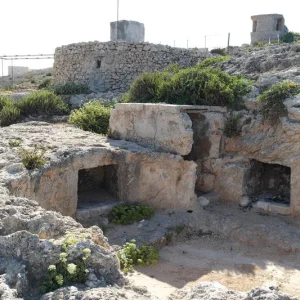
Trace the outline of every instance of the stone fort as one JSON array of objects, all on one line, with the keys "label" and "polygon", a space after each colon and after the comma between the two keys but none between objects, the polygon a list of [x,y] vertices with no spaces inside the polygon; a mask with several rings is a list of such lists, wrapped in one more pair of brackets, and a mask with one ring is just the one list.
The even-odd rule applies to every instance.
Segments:
[{"label": "stone fort", "polygon": [[93,92],[106,92],[111,91],[115,93],[125,92],[137,76],[144,72],[152,72],[157,70],[161,70],[171,63],[178,63],[184,67],[192,66],[202,59],[208,56],[207,52],[203,52],[203,50],[176,48],[159,44],[152,44],[144,41],[144,25],[140,23],[131,21],[111,22],[111,42],[92,42],[72,44],[60,47],[55,50],[55,60],[53,70],[54,84],[63,84],[69,82],[87,84]]}]

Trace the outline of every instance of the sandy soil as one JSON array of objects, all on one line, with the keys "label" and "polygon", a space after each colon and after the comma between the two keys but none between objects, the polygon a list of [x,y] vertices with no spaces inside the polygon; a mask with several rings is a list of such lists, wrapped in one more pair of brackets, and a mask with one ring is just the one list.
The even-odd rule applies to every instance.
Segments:
[{"label": "sandy soil", "polygon": [[147,287],[149,291],[161,299],[167,299],[168,295],[178,288],[181,288],[188,284],[194,284],[200,281],[216,281],[234,290],[247,291],[255,287],[266,285],[278,287],[280,291],[292,296],[300,296],[300,254],[294,254],[280,253],[270,247],[254,247],[238,243],[234,244],[231,242],[216,236],[204,236],[188,241],[165,247],[160,251],[160,261],[156,266],[140,267],[129,277],[138,285],[142,285]]}]

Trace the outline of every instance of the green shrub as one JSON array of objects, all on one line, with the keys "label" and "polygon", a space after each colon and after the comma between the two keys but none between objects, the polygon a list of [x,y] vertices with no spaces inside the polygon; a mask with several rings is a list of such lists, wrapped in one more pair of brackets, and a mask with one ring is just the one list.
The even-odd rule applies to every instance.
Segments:
[{"label": "green shrub", "polygon": [[261,42],[257,42],[253,45],[259,47],[263,47],[267,46],[267,43]]},{"label": "green shrub", "polygon": [[238,115],[234,115],[236,116],[231,115],[225,122],[223,132],[225,136],[230,138],[239,136],[241,132],[240,120],[240,116]]},{"label": "green shrub", "polygon": [[200,62],[197,66],[199,68],[204,68],[213,67],[217,65],[222,62],[227,61],[230,59],[230,56],[217,56],[213,57],[207,58]]},{"label": "green shrub", "polygon": [[12,105],[5,105],[0,112],[0,121],[1,127],[8,126],[17,122],[20,118],[20,110],[16,107]]},{"label": "green shrub", "polygon": [[164,71],[170,73],[175,74],[173,73],[178,73],[181,68],[180,67],[178,62],[174,63],[170,63],[166,68],[165,66]]},{"label": "green shrub", "polygon": [[214,48],[216,49],[212,49],[210,52],[213,54],[218,54],[222,56],[226,56],[226,49],[224,48]]},{"label": "green shrub", "polygon": [[131,224],[135,222],[138,222],[144,219],[149,219],[153,216],[154,212],[154,211],[151,206],[147,205],[139,204],[122,204],[114,207],[111,212],[109,216],[109,220],[114,223],[116,224],[120,224],[124,225]]},{"label": "green shrub", "polygon": [[49,78],[44,79],[38,86],[38,89],[43,89],[47,88],[51,86],[51,79]]},{"label": "green shrub", "polygon": [[203,69],[196,67],[179,71],[167,82],[163,85],[160,91],[160,96],[166,103],[175,104],[203,105],[222,106],[226,106],[234,108],[238,108],[241,104],[241,100],[242,96],[249,92],[249,84],[241,76],[232,76],[218,69],[213,68]]},{"label": "green shrub", "polygon": [[10,98],[6,97],[0,97],[0,112],[3,108],[3,107],[8,105],[12,106],[13,104],[13,102]]},{"label": "green shrub", "polygon": [[289,32],[283,36],[282,41],[285,43],[291,43],[295,41],[295,37],[293,32]]},{"label": "green shrub", "polygon": [[117,253],[119,260],[120,260],[121,268],[125,274],[132,271],[134,266],[139,265],[147,265],[156,264],[159,257],[159,255],[157,251],[153,246],[149,246],[145,245],[139,248],[136,246],[136,242],[137,241],[133,240],[131,242],[127,242]]},{"label": "green shrub", "polygon": [[31,170],[42,167],[45,164],[46,160],[44,157],[44,155],[47,149],[43,147],[35,145],[33,149],[28,150],[21,147],[19,149],[19,154],[21,158],[21,160],[26,169]]},{"label": "green shrub", "polygon": [[283,117],[287,115],[287,110],[284,104],[285,100],[294,96],[300,93],[300,84],[290,81],[285,81],[272,86],[267,90],[260,95],[257,101],[261,104],[259,110],[263,117],[264,121],[268,120],[273,125],[278,122],[280,117]]},{"label": "green shrub", "polygon": [[72,111],[68,122],[75,125],[75,126],[84,130],[106,135],[108,133],[110,113],[112,108],[111,106],[105,106],[100,103],[96,101],[91,102],[87,103],[82,107],[76,110]]},{"label": "green shrub", "polygon": [[68,113],[68,109],[66,105],[61,98],[50,91],[38,91],[40,92],[35,92],[29,95],[17,102],[16,101],[16,105],[20,110],[22,115],[26,116],[31,115],[39,115],[43,114],[50,115],[58,114],[59,115]]},{"label": "green shrub", "polygon": [[9,140],[8,144],[9,144],[10,147],[19,147],[21,145],[21,141],[19,140]]},{"label": "green shrub", "polygon": [[[163,72],[145,73],[139,75],[133,83],[131,84],[129,92],[124,95],[121,102],[146,103],[155,103],[160,101],[159,96],[159,90],[168,77],[168,71]],[[174,66],[169,67],[174,70]]]},{"label": "green shrub", "polygon": [[52,73],[50,72],[45,75],[47,76],[52,76]]},{"label": "green shrub", "polygon": [[68,255],[67,253],[71,247],[77,244],[80,241],[73,236],[75,235],[67,235],[66,239],[70,239],[75,241],[70,245],[66,245],[65,240],[63,243],[62,250],[65,252],[61,252],[59,262],[54,265],[50,265],[48,268],[48,272],[42,285],[39,291],[43,294],[48,292],[53,291],[65,285],[70,285],[80,283],[84,284],[87,280],[89,271],[86,267],[86,261],[91,253],[91,249],[87,248],[82,251],[80,258],[75,261],[69,261]]},{"label": "green shrub", "polygon": [[90,91],[89,87],[85,84],[65,83],[67,84],[61,84],[52,86],[52,88],[51,88],[56,95],[66,95],[85,94],[89,94],[90,92]]},{"label": "green shrub", "polygon": [[127,94],[122,97],[122,102],[145,103],[155,103],[162,102],[172,104],[206,105],[229,106],[238,109],[242,102],[240,98],[250,91],[250,83],[240,76],[232,76],[222,71],[218,68],[212,68],[217,64],[230,58],[220,56],[206,59],[194,67],[180,70],[176,66],[172,66],[169,70],[164,70],[163,72],[147,73],[141,74],[132,84]]}]

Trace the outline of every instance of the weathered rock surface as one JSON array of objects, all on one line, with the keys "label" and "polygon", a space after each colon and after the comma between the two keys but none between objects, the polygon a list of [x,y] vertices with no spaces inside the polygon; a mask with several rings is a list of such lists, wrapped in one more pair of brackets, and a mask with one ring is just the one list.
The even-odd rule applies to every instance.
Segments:
[{"label": "weathered rock surface", "polygon": [[141,287],[130,286],[122,289],[115,287],[111,287],[94,289],[86,290],[79,290],[75,287],[71,287],[59,289],[52,293],[47,294],[42,297],[41,300],[67,300],[71,299],[78,300],[88,300],[105,299],[110,300],[129,299],[133,299],[142,300],[146,299],[153,300],[158,300],[160,299],[149,294],[146,289]]},{"label": "weathered rock surface", "polygon": [[260,48],[259,47],[243,48],[234,49],[232,53],[232,57],[229,61],[222,64],[222,69],[231,74],[241,74],[250,79],[259,79],[255,85],[260,89],[264,89],[277,82],[290,79],[296,82],[300,82],[300,44],[291,44],[289,45],[285,44],[283,45],[273,45]]},{"label": "weathered rock surface", "polygon": [[[99,135],[77,129],[71,126],[51,125],[47,123],[33,122],[32,123],[18,124],[2,129],[0,133],[0,145],[1,149],[0,158],[0,183],[5,184],[14,195],[36,200],[43,208],[58,211],[65,215],[74,216],[77,206],[78,170],[110,165],[117,165],[117,179],[114,183],[117,199],[132,202],[138,201],[151,204],[155,208],[193,207],[196,203],[195,187],[196,175],[196,163],[185,161],[182,157],[170,154],[154,152],[129,142],[109,140]],[[37,144],[48,148],[47,154],[48,162],[43,168],[29,172],[24,167],[20,161],[17,148],[10,148],[8,142],[12,139],[20,139],[24,148],[32,147]]]},{"label": "weathered rock surface", "polygon": [[245,292],[240,292],[231,290],[218,283],[214,282],[202,282],[193,287],[187,287],[177,291],[170,296],[169,300],[190,300],[194,299],[211,300],[297,300],[298,298],[291,297],[282,294],[277,291],[273,288],[258,288],[254,289],[247,293]]},{"label": "weathered rock surface", "polygon": [[224,115],[227,111],[226,108],[218,107],[179,105],[157,104],[144,104],[133,103],[129,104],[117,104],[111,113],[110,124],[111,134],[113,138],[129,140],[153,149],[161,151],[175,153],[184,156],[189,154],[189,159],[196,161],[200,158],[207,156],[214,158],[219,158],[220,154],[220,146],[222,133],[221,128],[223,127]]},{"label": "weathered rock surface", "polygon": [[251,245],[258,245],[261,247],[269,247],[281,253],[300,253],[300,242],[299,221],[290,217],[283,219],[275,215],[266,216],[258,214],[256,209],[242,209],[233,203],[221,202],[214,202],[205,208],[187,212],[186,210],[169,210],[159,211],[149,220],[126,226],[126,230],[121,226],[110,224],[107,228],[106,234],[111,244],[116,245],[122,245],[126,242],[136,238],[137,243],[141,245],[148,242],[156,245],[160,247],[166,245],[166,235],[171,232],[175,241],[182,237],[176,232],[176,228],[181,227],[183,235],[192,236],[194,235],[199,236],[211,234],[215,236],[221,236],[232,242],[239,242]]},{"label": "weathered rock surface", "polygon": [[176,154],[185,155],[189,154],[191,151],[193,143],[193,133],[191,120],[184,110],[184,107],[173,105],[151,104],[133,104],[117,104],[111,113],[110,122],[111,136],[114,138],[132,141],[145,146],[159,150]]},{"label": "weathered rock surface", "polygon": [[82,234],[86,236],[70,253],[70,257],[75,259],[81,255],[83,249],[88,248],[92,250],[91,255],[87,261],[87,267],[91,274],[95,275],[94,285],[99,286],[103,286],[116,283],[122,285],[124,281],[119,269],[119,263],[116,256],[110,247],[101,229],[97,227],[93,227],[86,229],[69,217],[64,217],[59,213],[44,210],[34,201],[0,194],[0,270],[2,275],[0,277],[0,291],[1,299],[17,299],[18,297],[28,299],[32,299],[37,292],[40,285],[41,285],[49,265],[58,262],[61,249],[62,241],[67,231],[78,237]]},{"label": "weathered rock surface", "polygon": [[300,147],[299,138],[300,127],[299,123],[293,122],[286,118],[282,118],[275,127],[263,121],[260,115],[248,114],[249,122],[242,127],[242,132],[240,137],[226,140],[225,149],[227,154],[235,155],[237,161],[235,165],[240,167],[240,175],[237,174],[237,167],[233,175],[229,177],[231,181],[235,175],[239,177],[233,181],[241,183],[237,186],[243,187],[242,181],[244,180],[244,188],[239,192],[241,197],[246,191],[246,186],[247,180],[251,166],[251,158],[260,162],[285,166],[291,168],[290,188],[291,190],[291,212],[296,215],[300,213],[300,204],[299,199],[300,191],[298,186],[300,165],[299,155],[298,155]]}]

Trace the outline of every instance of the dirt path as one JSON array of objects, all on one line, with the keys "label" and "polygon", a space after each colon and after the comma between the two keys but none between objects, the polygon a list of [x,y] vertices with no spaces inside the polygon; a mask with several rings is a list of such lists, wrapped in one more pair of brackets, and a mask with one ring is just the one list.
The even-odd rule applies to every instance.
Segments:
[{"label": "dirt path", "polygon": [[167,299],[168,295],[178,288],[181,288],[188,284],[193,284],[200,281],[216,281],[232,289],[242,291],[246,291],[263,285],[276,286],[283,292],[292,296],[300,296],[300,255],[296,254],[278,253],[278,251],[269,247],[253,247],[244,245],[239,243],[235,244],[219,237],[213,236],[206,236],[184,242],[171,246],[164,247],[160,252],[160,261],[156,266],[144,267],[140,267],[130,278],[138,285],[142,285],[147,287],[149,291],[161,299]]}]

